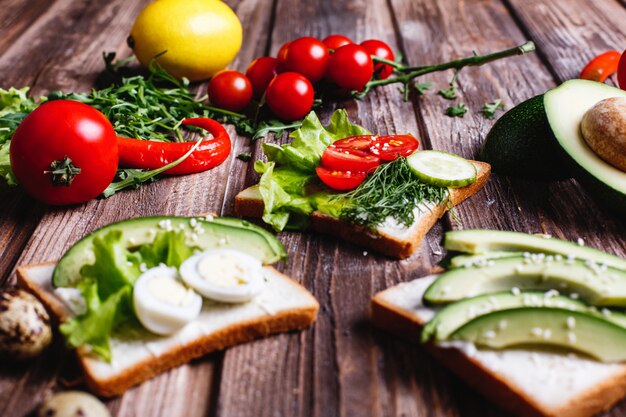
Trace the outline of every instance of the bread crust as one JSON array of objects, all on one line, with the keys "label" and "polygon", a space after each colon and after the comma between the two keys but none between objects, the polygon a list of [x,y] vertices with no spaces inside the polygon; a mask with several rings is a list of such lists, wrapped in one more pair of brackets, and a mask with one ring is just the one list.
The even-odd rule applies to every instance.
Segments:
[{"label": "bread crust", "polygon": [[[620,372],[616,376],[605,381],[557,408],[546,408],[524,393],[516,389],[515,385],[503,377],[485,368],[478,362],[471,357],[456,349],[446,349],[438,347],[431,343],[427,343],[423,346],[428,352],[475,390],[504,409],[520,417],[590,417],[598,413],[609,409],[626,395],[626,365],[622,366]],[[421,329],[424,324],[417,316],[387,301],[383,295],[384,291],[376,294],[372,299],[370,309],[372,320],[377,327],[418,343]]]},{"label": "bread crust", "polygon": [[[85,376],[85,381],[92,392],[103,397],[110,397],[120,395],[130,388],[166,371],[174,368],[213,351],[222,350],[231,346],[278,333],[304,329],[310,326],[315,320],[319,307],[317,300],[301,285],[285,275],[271,268],[282,279],[288,280],[300,290],[307,293],[309,297],[309,303],[299,308],[286,309],[271,315],[265,315],[249,320],[242,321],[207,335],[201,336],[188,343],[175,346],[157,357],[153,356],[129,366],[109,378],[98,378],[89,366],[89,355],[87,349],[77,349],[76,354]],[[17,267],[18,283],[36,296],[61,323],[69,318],[69,311],[47,290],[28,278],[29,269],[33,267],[52,266],[55,262],[50,262]]]},{"label": "bread crust", "polygon": [[[378,252],[393,258],[404,259],[412,255],[418,249],[426,235],[434,225],[448,210],[450,206],[456,206],[479,191],[486,183],[490,175],[491,168],[489,164],[478,161],[471,161],[477,168],[477,180],[472,184],[463,188],[450,189],[448,201],[433,208],[428,216],[421,217],[420,221],[412,226],[410,238],[400,239],[381,230],[374,230],[361,226],[350,224],[315,210],[310,217],[311,221],[310,229],[318,233],[334,236],[346,241]],[[263,202],[259,195],[251,187],[238,194],[235,198],[235,211],[239,216],[259,218],[263,216]]]}]

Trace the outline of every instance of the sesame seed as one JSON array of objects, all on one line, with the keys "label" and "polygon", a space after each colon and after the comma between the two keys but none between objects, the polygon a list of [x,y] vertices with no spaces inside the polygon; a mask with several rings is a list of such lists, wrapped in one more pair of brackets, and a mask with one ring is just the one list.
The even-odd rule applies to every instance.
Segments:
[{"label": "sesame seed", "polygon": [[505,320],[501,320],[498,324],[498,330],[503,330],[507,328],[508,324],[509,323]]},{"label": "sesame seed", "polygon": [[368,252],[367,251],[363,251],[362,255],[364,256],[364,257],[368,255]]},{"label": "sesame seed", "polygon": [[544,339],[550,339],[552,335],[552,333],[551,329],[544,329],[543,334],[544,335],[542,335]]},{"label": "sesame seed", "polygon": [[604,316],[606,317],[610,317],[612,314],[610,310],[606,308],[603,308],[601,311]]},{"label": "sesame seed", "polygon": [[545,294],[544,292],[544,297],[549,298],[554,297],[559,295],[559,291],[558,291],[554,289],[550,289],[552,290],[548,290]]},{"label": "sesame seed", "polygon": [[541,337],[543,333],[543,331],[542,329],[538,327],[535,327],[531,329],[531,334],[532,336]]},{"label": "sesame seed", "polygon": [[580,246],[584,246],[585,244],[584,239],[579,237],[577,240],[577,244]]},{"label": "sesame seed", "polygon": [[483,337],[486,339],[492,339],[496,337],[496,335],[495,331],[491,330],[484,332]]},{"label": "sesame seed", "polygon": [[576,343],[577,338],[575,333],[571,332],[568,332],[567,336],[568,340],[569,343],[572,344]]},{"label": "sesame seed", "polygon": [[514,287],[511,289],[511,293],[514,295],[520,295],[521,291],[518,287]]},{"label": "sesame seed", "polygon": [[577,293],[571,293],[570,296],[570,298],[575,300],[579,299],[579,294]]},{"label": "sesame seed", "polygon": [[212,215],[207,215],[206,217],[205,215],[205,220],[209,222],[213,221],[214,220],[214,216]]},{"label": "sesame seed", "polygon": [[575,318],[570,316],[570,317],[567,318],[566,323],[567,328],[571,330],[575,328],[576,324],[576,322]]},{"label": "sesame seed", "polygon": [[145,263],[141,263],[139,266],[140,272],[144,272],[148,269],[146,264]]},{"label": "sesame seed", "polygon": [[189,225],[193,228],[195,228],[197,224],[197,220],[195,218],[191,218],[189,221]]}]

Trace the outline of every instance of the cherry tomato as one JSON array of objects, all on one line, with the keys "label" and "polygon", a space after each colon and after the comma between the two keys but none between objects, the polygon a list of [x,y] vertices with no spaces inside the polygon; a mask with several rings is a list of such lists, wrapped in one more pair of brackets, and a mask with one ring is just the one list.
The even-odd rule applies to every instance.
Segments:
[{"label": "cherry tomato", "polygon": [[[395,57],[393,52],[389,45],[384,42],[379,40],[372,39],[361,42],[361,46],[367,50],[370,54],[390,61],[394,61]],[[391,65],[380,63],[375,63],[374,70],[378,79],[386,79],[392,74],[394,69]]]},{"label": "cherry tomato", "polygon": [[247,107],[251,101],[253,92],[252,85],[249,79],[243,74],[237,71],[231,70],[224,70],[219,72],[211,78],[208,88],[209,99],[214,106],[235,112],[240,111]]},{"label": "cherry tomato", "polygon": [[286,60],[286,56],[287,50],[291,42],[286,42],[286,43],[282,45],[277,54],[277,59],[280,61],[278,62],[282,62]]},{"label": "cherry tomato", "polygon": [[338,148],[331,145],[324,152],[321,159],[321,165],[327,168],[334,170],[357,171],[370,172],[380,165],[380,158],[371,154],[368,152],[354,149],[342,148]]},{"label": "cherry tomato", "polygon": [[277,68],[279,62],[277,58],[269,57],[262,57],[253,61],[248,67],[245,75],[251,82],[254,94],[257,97],[262,96],[270,82],[278,73]]},{"label": "cherry tomato", "polygon": [[279,58],[285,71],[296,72],[304,76],[313,83],[322,79],[326,73],[330,55],[327,48],[322,42],[315,38],[311,37],[302,37],[291,42],[289,45],[283,58]]},{"label": "cherry tomato", "polygon": [[268,86],[265,95],[266,102],[273,113],[278,117],[284,120],[294,120],[303,118],[311,109],[314,101],[314,90],[312,85],[307,78],[297,73],[291,72],[285,72],[275,77]]},{"label": "cherry tomato", "polygon": [[419,147],[419,141],[413,135],[390,135],[386,136],[379,136],[374,138],[370,147],[370,152],[374,155],[378,156],[382,161],[390,161],[395,159],[399,156],[407,156],[413,153]]},{"label": "cherry tomato", "polygon": [[328,78],[340,87],[352,90],[361,90],[372,77],[374,69],[373,63],[369,53],[366,49],[361,46],[354,44],[348,44],[337,49],[331,56],[328,66]]},{"label": "cherry tomato", "polygon": [[333,34],[328,36],[324,39],[322,41],[326,46],[329,50],[335,50],[345,45],[354,43],[352,40],[345,36],[337,34]]},{"label": "cherry tomato", "polygon": [[585,66],[581,73],[579,78],[601,82],[603,82],[610,76],[617,71],[621,55],[618,51],[609,51],[595,57]]},{"label": "cherry tomato", "polygon": [[324,184],[333,189],[342,191],[354,189],[365,180],[367,176],[367,172],[359,172],[335,170],[329,169],[319,165],[316,169],[317,175]]},{"label": "cherry tomato", "polygon": [[35,198],[49,204],[58,205],[82,203],[98,196],[112,181],[116,173],[118,162],[118,151],[116,135],[111,124],[101,112],[85,104],[67,100],[57,100],[44,103],[27,116],[14,133],[10,146],[10,155],[11,167],[20,186],[29,194]]},{"label": "cherry tomato", "polygon": [[354,150],[369,151],[374,135],[359,135],[345,138],[335,141],[332,145],[337,148],[351,149]]},{"label": "cherry tomato", "polygon": [[617,73],[618,83],[620,87],[620,88],[626,90],[626,50],[624,53],[623,52],[619,61]]}]

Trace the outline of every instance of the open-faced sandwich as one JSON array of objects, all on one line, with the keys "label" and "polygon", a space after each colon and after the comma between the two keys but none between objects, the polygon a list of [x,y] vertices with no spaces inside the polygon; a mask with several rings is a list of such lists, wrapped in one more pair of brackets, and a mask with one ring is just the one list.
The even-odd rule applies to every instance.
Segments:
[{"label": "open-faced sandwich", "polygon": [[490,230],[461,230],[446,233],[444,245],[449,251],[465,252],[449,259],[449,270],[437,276],[429,276],[394,286],[375,295],[372,301],[372,317],[378,327],[404,336],[412,335],[421,340],[432,354],[476,389],[507,410],[521,416],[588,417],[609,408],[626,394],[626,260],[583,245],[548,237]]},{"label": "open-faced sandwich", "polygon": [[476,193],[487,181],[490,171],[489,164],[466,160],[456,155],[435,151],[418,151],[418,139],[410,135],[373,135],[361,126],[350,123],[344,110],[338,110],[332,115],[329,126],[323,127],[315,113],[310,113],[300,128],[291,134],[292,143],[280,146],[265,142],[262,148],[269,162],[256,161],[255,170],[262,174],[259,184],[244,190],[236,196],[235,211],[241,216],[260,217],[276,230],[309,228],[314,231],[332,235],[396,258],[407,258],[417,249],[427,232],[446,211]]},{"label": "open-faced sandwich", "polygon": [[209,352],[275,333],[306,328],[314,322],[319,306],[314,297],[299,284],[268,265],[285,257],[284,247],[273,235],[258,227],[237,219],[213,217],[162,217],[132,218],[94,231],[76,243],[58,262],[18,267],[18,282],[37,296],[60,321],[60,330],[70,347],[75,348],[89,387],[98,395],[113,396],[158,374]]}]

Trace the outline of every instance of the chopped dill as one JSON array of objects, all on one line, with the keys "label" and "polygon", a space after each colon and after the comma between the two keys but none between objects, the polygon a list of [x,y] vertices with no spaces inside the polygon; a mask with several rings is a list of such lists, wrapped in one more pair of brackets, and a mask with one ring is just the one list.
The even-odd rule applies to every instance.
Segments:
[{"label": "chopped dill", "polygon": [[448,197],[448,188],[431,185],[421,182],[411,171],[405,157],[400,157],[393,161],[382,165],[357,188],[353,191],[337,196],[343,201],[344,207],[341,214],[341,218],[352,223],[373,228],[383,223],[387,217],[392,217],[400,224],[408,227],[414,223],[415,218],[414,209],[419,203],[428,203],[437,204],[444,203]]}]

